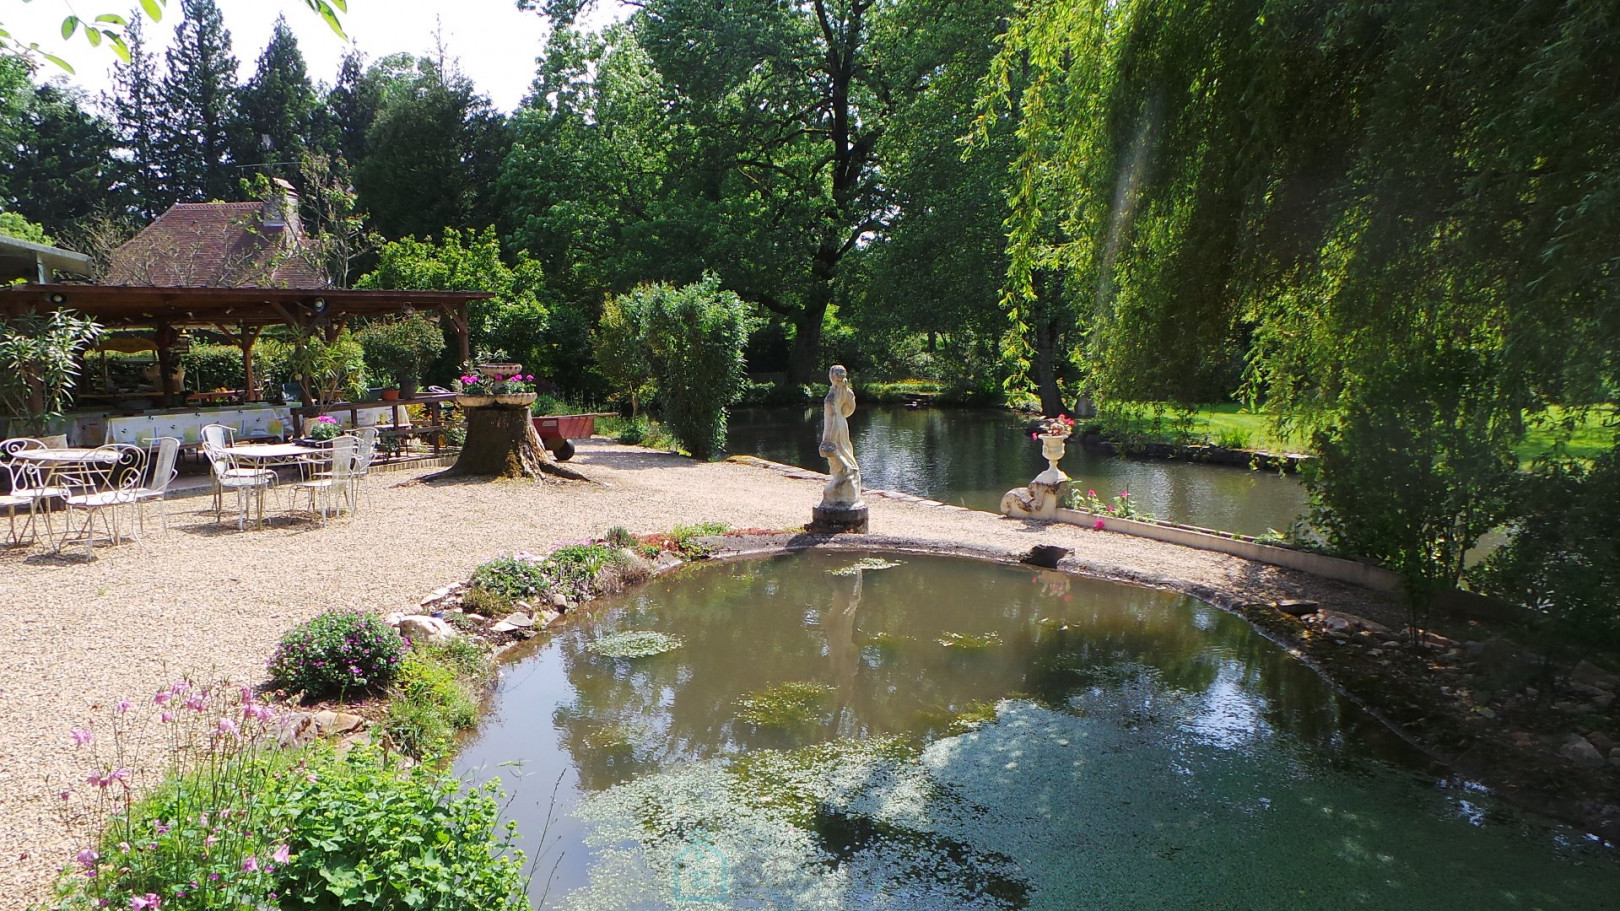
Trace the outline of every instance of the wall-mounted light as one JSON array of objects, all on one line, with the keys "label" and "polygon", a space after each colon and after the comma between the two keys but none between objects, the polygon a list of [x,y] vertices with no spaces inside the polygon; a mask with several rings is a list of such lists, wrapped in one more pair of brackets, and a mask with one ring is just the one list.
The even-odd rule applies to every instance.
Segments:
[{"label": "wall-mounted light", "polygon": [[323,298],[316,298],[313,303],[313,308],[316,313],[324,313],[327,308],[327,301]]},{"label": "wall-mounted light", "polygon": [[66,295],[60,292],[53,292],[48,297],[48,301],[54,305],[60,305],[65,303],[67,299]]}]

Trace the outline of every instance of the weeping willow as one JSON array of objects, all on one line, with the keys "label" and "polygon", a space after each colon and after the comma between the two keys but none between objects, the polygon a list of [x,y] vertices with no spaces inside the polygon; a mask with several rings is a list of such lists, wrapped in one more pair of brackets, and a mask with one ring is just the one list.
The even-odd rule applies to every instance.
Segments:
[{"label": "weeping willow", "polygon": [[1377,374],[1438,352],[1468,351],[1482,363],[1468,394],[1507,413],[1616,400],[1620,313],[1620,14],[1605,0],[1404,0],[1398,3],[1313,0],[1028,0],[1006,35],[985,89],[984,122],[1016,116],[1019,150],[1008,195],[1009,270],[1004,299],[1018,339],[1042,270],[1059,270],[1078,319],[1073,336],[1093,389],[1105,397],[1204,399],[1240,393],[1295,416],[1332,414]]}]

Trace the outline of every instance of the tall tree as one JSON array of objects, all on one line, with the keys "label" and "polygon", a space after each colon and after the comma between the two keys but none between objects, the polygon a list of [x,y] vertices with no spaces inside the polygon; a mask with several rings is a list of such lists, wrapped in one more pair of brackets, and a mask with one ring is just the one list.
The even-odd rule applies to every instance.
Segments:
[{"label": "tall tree", "polygon": [[112,154],[117,142],[111,126],[85,109],[85,97],[80,90],[56,84],[37,86],[20,122],[22,138],[15,146],[15,156],[10,163],[0,162],[0,186],[5,186],[7,197],[0,197],[0,205],[22,213],[59,236],[77,222],[97,212],[117,213],[124,205],[118,194],[117,162]]},{"label": "tall tree", "polygon": [[163,81],[163,95],[167,103],[159,152],[173,194],[182,202],[232,198],[240,194],[240,176],[232,157],[232,139],[240,130],[236,76],[238,62],[231,52],[231,41],[214,0],[182,0],[184,17],[166,54],[167,72]]},{"label": "tall tree", "polygon": [[134,17],[126,34],[131,59],[113,68],[111,92],[103,96],[103,105],[111,112],[114,128],[124,153],[125,182],[137,215],[144,221],[151,221],[176,201],[176,193],[165,172],[162,142],[165,126],[165,103],[155,55],[147,47],[140,17]]},{"label": "tall tree", "polygon": [[453,64],[420,57],[411,69],[386,83],[381,108],[367,134],[368,153],[356,163],[354,177],[361,207],[370,213],[375,227],[386,237],[435,236],[447,228],[468,228],[494,223],[493,191],[505,145],[505,119]]},{"label": "tall tree", "polygon": [[298,173],[299,163],[312,143],[318,101],[296,38],[282,16],[277,18],[271,38],[258,60],[255,74],[241,89],[238,96],[240,126],[233,154],[236,163],[246,168],[253,165],[267,175],[289,177]]},{"label": "tall tree", "polygon": [[327,94],[324,113],[331,118],[336,135],[334,140],[336,153],[350,163],[362,160],[369,150],[365,140],[380,107],[384,88],[382,78],[367,71],[363,54],[351,49],[342,60],[337,82]]}]

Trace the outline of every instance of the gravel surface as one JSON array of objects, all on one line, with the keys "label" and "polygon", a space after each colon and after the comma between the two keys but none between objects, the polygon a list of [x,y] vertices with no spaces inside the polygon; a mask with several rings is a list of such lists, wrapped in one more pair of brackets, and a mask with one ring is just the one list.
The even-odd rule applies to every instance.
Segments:
[{"label": "gravel surface", "polygon": [[[271,648],[287,628],[332,606],[360,606],[383,612],[411,609],[434,588],[465,579],[476,565],[505,550],[541,551],[621,525],[636,533],[665,531],[677,524],[716,520],[738,528],[784,529],[801,526],[819,499],[820,479],[742,464],[700,462],[598,440],[582,443],[572,464],[596,482],[417,482],[433,469],[379,473],[370,478],[362,515],[321,525],[287,520],[258,531],[214,524],[206,497],[173,502],[168,533],[152,528],[144,541],[100,550],[92,562],[47,559],[35,548],[0,550],[0,584],[15,612],[0,629],[0,860],[0,907],[21,907],[46,895],[57,870],[83,845],[54,805],[62,782],[81,781],[88,770],[76,764],[69,731],[96,708],[124,698],[141,701],[181,674],[259,682]],[[1311,598],[1328,607],[1377,616],[1390,607],[1370,592],[1235,558],[1074,526],[1046,526],[950,507],[874,495],[868,498],[873,533],[955,544],[1021,549],[1041,542],[1066,546],[1097,572],[1180,581],[1185,589],[1211,589],[1251,599]]]}]

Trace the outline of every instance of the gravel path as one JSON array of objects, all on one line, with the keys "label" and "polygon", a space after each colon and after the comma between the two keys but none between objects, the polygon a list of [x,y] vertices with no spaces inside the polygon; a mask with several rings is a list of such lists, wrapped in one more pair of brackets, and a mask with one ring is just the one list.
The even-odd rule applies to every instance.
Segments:
[{"label": "gravel path", "polygon": [[[0,587],[14,613],[0,624],[0,732],[0,907],[21,907],[45,896],[55,872],[80,846],[53,806],[60,782],[83,780],[71,748],[70,731],[94,707],[126,698],[142,700],[178,675],[260,681],[270,649],[287,628],[331,606],[360,606],[382,611],[409,609],[435,587],[466,578],[474,566],[503,550],[545,550],[555,543],[598,535],[615,524],[637,533],[664,531],[677,524],[716,520],[740,528],[788,528],[803,525],[819,495],[819,481],[743,464],[708,464],[598,440],[581,444],[573,464],[597,483],[454,482],[415,483],[427,469],[373,475],[362,515],[320,526],[302,521],[245,533],[214,524],[203,497],[174,502],[169,533],[151,532],[143,543],[102,550],[89,563],[42,560],[34,549],[0,550]],[[947,543],[1022,548],[1038,543],[1060,543],[1098,569],[1173,579],[1251,598],[1305,597],[1351,612],[1382,613],[1380,599],[1368,592],[1235,558],[1071,526],[1043,526],[960,509],[873,496],[870,500],[872,532]]]}]

